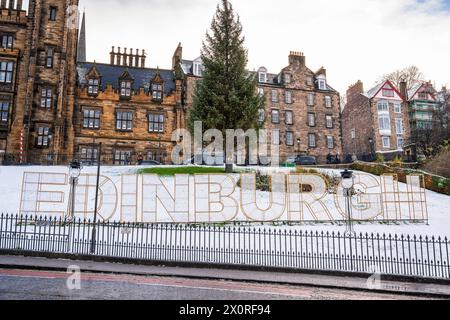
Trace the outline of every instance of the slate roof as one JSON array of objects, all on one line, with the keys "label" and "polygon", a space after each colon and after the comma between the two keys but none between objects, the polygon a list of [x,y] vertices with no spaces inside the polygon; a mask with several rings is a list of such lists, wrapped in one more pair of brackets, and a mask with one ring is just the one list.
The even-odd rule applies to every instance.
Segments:
[{"label": "slate roof", "polygon": [[[114,89],[118,89],[120,76],[128,69],[129,74],[134,78],[132,90],[137,91],[141,88],[144,88],[147,93],[150,88],[150,81],[156,76],[158,69],[146,68],[138,68],[114,65],[98,63],[95,63],[95,65],[97,70],[101,76],[101,89],[104,90],[107,84],[111,84]],[[160,76],[164,81],[164,92],[167,96],[175,90],[175,77],[172,70],[167,70],[159,69]],[[94,65],[94,63],[89,63],[78,63],[77,66],[78,80],[80,85],[86,85],[86,75]]]}]

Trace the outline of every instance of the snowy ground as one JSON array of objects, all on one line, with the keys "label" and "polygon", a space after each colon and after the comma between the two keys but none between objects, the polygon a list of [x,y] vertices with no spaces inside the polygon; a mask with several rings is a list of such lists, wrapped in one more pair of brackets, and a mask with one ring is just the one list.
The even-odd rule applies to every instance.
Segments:
[{"label": "snowy ground", "polygon": [[[429,220],[428,224],[420,224],[405,222],[399,222],[387,224],[374,222],[370,223],[355,223],[355,231],[365,233],[391,233],[417,235],[430,235],[446,237],[450,238],[450,197],[430,191],[426,191]],[[9,213],[17,213],[20,209],[20,204],[23,174],[25,172],[69,173],[66,167],[0,167],[0,212]],[[300,225],[290,226],[285,224],[277,223],[281,224],[282,228],[301,230],[320,231],[336,231],[345,232],[345,226],[340,223],[304,223]],[[102,167],[102,174],[109,177],[115,184],[119,184],[122,174],[133,174],[142,167]],[[275,171],[278,172],[288,173],[294,169],[290,168],[257,168],[266,173]],[[258,201],[267,201],[267,193],[257,192]],[[91,167],[87,167],[83,169],[83,173],[95,174],[97,168]],[[110,220],[119,220],[121,216],[115,216]],[[338,170],[328,170],[326,171],[338,174]],[[333,202],[331,197],[324,202],[330,203]],[[266,227],[274,224],[268,223]],[[406,187],[402,183],[401,188]]]}]

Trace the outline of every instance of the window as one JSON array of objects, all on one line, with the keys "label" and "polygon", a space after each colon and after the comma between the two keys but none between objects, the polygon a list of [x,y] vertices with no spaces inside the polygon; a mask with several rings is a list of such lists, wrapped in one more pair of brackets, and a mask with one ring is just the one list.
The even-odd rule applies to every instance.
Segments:
[{"label": "window", "polygon": [[13,48],[13,44],[14,38],[12,35],[2,35],[1,38],[1,42],[2,48],[7,49],[11,49]]},{"label": "window", "polygon": [[88,82],[88,94],[93,95],[94,95],[98,94],[99,86],[99,79],[89,79]]},{"label": "window", "polygon": [[262,88],[258,88],[258,95],[261,97],[265,96],[264,95],[264,89]]},{"label": "window", "polygon": [[402,110],[401,103],[395,103],[394,106],[394,112],[397,113],[402,113]]},{"label": "window", "polygon": [[318,81],[318,86],[319,90],[326,90],[327,86],[326,88],[326,81],[322,79],[321,79],[319,80]]},{"label": "window", "polygon": [[47,88],[43,88],[41,91],[41,102],[40,106],[43,108],[51,108],[52,106],[52,89]]},{"label": "window", "polygon": [[287,133],[286,131],[286,145],[288,146],[292,146],[294,145],[293,132],[288,131]]},{"label": "window", "polygon": [[150,114],[148,115],[149,125],[149,132],[164,132],[164,115],[160,114]]},{"label": "window", "polygon": [[332,108],[332,98],[329,96],[325,96],[325,104],[326,108]]},{"label": "window", "polygon": [[131,81],[121,81],[120,84],[121,91],[120,92],[121,97],[131,97]]},{"label": "window", "polygon": [[293,115],[292,111],[285,111],[285,123],[288,125],[292,125],[293,123]]},{"label": "window", "polygon": [[290,91],[286,91],[285,94],[285,103],[290,104],[292,103],[292,92]]},{"label": "window", "polygon": [[307,105],[310,106],[314,106],[314,96],[311,92],[309,95],[308,93],[307,100]]},{"label": "window", "polygon": [[420,100],[427,100],[428,98],[428,94],[424,92],[420,92],[422,93],[418,93],[420,94],[418,95]]},{"label": "window", "polygon": [[152,160],[156,161],[160,163],[164,163],[166,161],[164,161],[166,156],[165,152],[162,150],[149,150],[147,154],[147,160]]},{"label": "window", "polygon": [[328,149],[334,149],[334,138],[331,136],[327,136],[326,138],[327,142],[327,145]]},{"label": "window", "polygon": [[279,119],[279,111],[277,110],[272,110],[272,123],[277,124],[280,122]]},{"label": "window", "polygon": [[351,131],[351,139],[355,139],[356,137],[356,131],[357,130],[353,129]]},{"label": "window", "polygon": [[280,143],[280,134],[279,130],[272,130],[272,140],[271,140],[273,145],[279,145]]},{"label": "window", "polygon": [[83,145],[80,150],[80,160],[83,161],[90,161],[97,160],[98,158],[98,147],[92,146],[88,146],[84,147]]},{"label": "window", "polygon": [[402,149],[404,145],[404,140],[403,136],[397,136],[397,147],[398,149]]},{"label": "window", "polygon": [[265,110],[262,108],[260,108],[258,112],[258,121],[262,123],[265,121]]},{"label": "window", "polygon": [[306,77],[306,83],[308,86],[312,86],[314,84],[313,82],[313,78],[311,76],[307,76],[309,77]]},{"label": "window", "polygon": [[309,134],[308,135],[308,146],[312,148],[316,147],[316,135],[312,133],[311,133]]},{"label": "window", "polygon": [[0,83],[8,84],[12,83],[14,63],[12,62],[1,61],[0,64]]},{"label": "window", "polygon": [[124,131],[132,131],[133,113],[130,111],[118,111],[117,114],[116,122],[116,126],[117,130]]},{"label": "window", "polygon": [[37,142],[37,146],[44,147],[48,147],[49,145],[49,141],[50,131],[49,127],[38,127],[37,134],[38,132]]},{"label": "window", "polygon": [[386,136],[383,136],[382,138],[382,142],[383,148],[390,148],[390,137]]},{"label": "window", "polygon": [[395,123],[396,133],[399,134],[403,134],[404,132],[403,123],[403,119],[399,118],[397,118],[395,119]]},{"label": "window", "polygon": [[387,112],[389,111],[389,107],[388,102],[384,101],[379,101],[377,104],[377,108],[379,112],[382,111]]},{"label": "window", "polygon": [[114,164],[119,165],[127,165],[131,163],[131,156],[132,152],[128,150],[115,150],[114,155]]},{"label": "window", "polygon": [[156,100],[161,101],[163,98],[163,85],[161,84],[153,84],[152,87],[152,94],[153,100]]},{"label": "window", "polygon": [[315,122],[315,114],[313,113],[308,113],[308,126],[313,127],[316,125]]},{"label": "window", "polygon": [[277,90],[272,90],[272,102],[278,102],[278,94]]},{"label": "window", "polygon": [[394,97],[394,91],[391,89],[383,89],[382,91],[382,95],[385,97]]},{"label": "window", "polygon": [[0,101],[0,123],[3,124],[8,123],[9,117],[9,107],[10,103],[7,101]]},{"label": "window", "polygon": [[380,115],[379,118],[379,129],[382,130],[390,130],[390,119],[388,115]]},{"label": "window", "polygon": [[331,115],[326,115],[326,128],[333,128],[333,119]]},{"label": "window", "polygon": [[201,63],[197,63],[199,62],[195,63],[194,64],[194,69],[193,67],[194,75],[196,76],[200,76],[198,77],[202,76],[202,67]]},{"label": "window", "polygon": [[267,74],[264,72],[259,72],[258,78],[259,76],[259,82],[262,83],[266,83],[267,81]]},{"label": "window", "polygon": [[55,7],[50,7],[50,11],[49,18],[50,21],[56,21],[57,13],[57,8]]},{"label": "window", "polygon": [[47,68],[51,68],[53,67],[54,57],[54,48],[48,48],[47,51],[46,62],[46,66]]},{"label": "window", "polygon": [[291,75],[286,73],[284,75],[284,81],[287,85],[288,84],[291,82]]},{"label": "window", "polygon": [[99,110],[91,110],[87,109],[83,111],[84,118],[83,121],[83,127],[89,129],[99,129],[100,127],[100,117],[101,111]]}]

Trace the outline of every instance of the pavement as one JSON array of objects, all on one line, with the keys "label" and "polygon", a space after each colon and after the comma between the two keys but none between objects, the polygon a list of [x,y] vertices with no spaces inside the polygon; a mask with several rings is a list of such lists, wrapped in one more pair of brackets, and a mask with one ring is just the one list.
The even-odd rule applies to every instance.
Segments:
[{"label": "pavement", "polygon": [[[83,278],[107,288],[112,283],[123,283],[112,291],[107,289],[101,292],[116,292],[120,298],[123,292],[124,297],[133,297],[133,287],[144,285],[148,290],[150,285],[165,289],[157,290],[161,297],[179,297],[178,292],[184,293],[180,296],[190,299],[227,298],[230,290],[235,293],[234,297],[239,300],[241,296],[246,299],[262,299],[266,296],[270,299],[286,299],[290,298],[309,299],[324,298],[355,299],[380,299],[432,297],[450,299],[450,283],[431,283],[388,281],[383,279],[310,274],[254,271],[217,269],[213,268],[195,268],[133,265],[116,263],[58,259],[2,255],[0,259],[0,298],[7,299],[14,296],[15,291],[10,288],[23,288],[19,285],[23,279],[28,284],[36,282],[34,287],[43,289],[47,285],[53,288],[62,288],[54,294],[63,298],[74,298],[63,294],[67,291],[65,283],[68,277],[67,271],[69,267],[76,267],[81,271]],[[95,293],[90,295],[86,291],[87,297],[77,296],[75,298],[96,298]],[[153,297],[153,292],[139,290],[136,292],[146,292],[145,297]],[[234,284],[229,287],[222,288],[223,283]],[[25,289],[22,294],[33,292]],[[187,288],[195,288],[195,290],[183,290]],[[179,285],[180,291],[175,290]]]}]

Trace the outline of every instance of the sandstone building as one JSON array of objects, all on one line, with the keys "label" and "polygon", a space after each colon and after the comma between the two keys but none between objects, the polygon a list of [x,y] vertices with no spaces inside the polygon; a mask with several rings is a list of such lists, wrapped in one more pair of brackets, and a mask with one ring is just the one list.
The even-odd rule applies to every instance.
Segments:
[{"label": "sandstone building", "polygon": [[348,88],[347,92],[347,103],[342,113],[344,154],[355,156],[361,160],[373,160],[377,153],[382,154],[388,159],[403,153],[403,146],[410,138],[410,126],[408,105],[404,97],[407,97],[406,87],[406,83],[403,82],[399,92],[389,80],[380,83],[365,93],[361,80]]},{"label": "sandstone building", "polygon": [[58,163],[72,157],[74,136],[72,116],[75,99],[76,63],[76,53],[78,34],[78,27],[76,21],[71,14],[70,9],[78,5],[78,0],[30,0],[28,14],[22,9],[22,0],[1,0],[0,30],[3,48],[0,53],[1,129],[0,153],[13,155],[15,161],[34,162],[52,161]]},{"label": "sandstone building", "polygon": [[[342,155],[340,100],[339,93],[328,84],[326,71],[323,67],[316,72],[311,71],[306,65],[306,60],[304,54],[299,52],[291,52],[288,59],[288,65],[277,74],[269,73],[266,68],[262,67],[256,72],[251,72],[258,78],[258,92],[266,97],[265,109],[260,110],[259,121],[263,123],[263,127],[269,131],[268,141],[274,142],[280,145],[280,155],[281,161],[285,161],[287,157],[302,154],[315,156],[319,162],[324,163],[328,154],[337,155]],[[188,109],[192,104],[192,99],[194,92],[196,81],[200,80],[202,75],[202,63],[200,58],[193,60],[182,60],[182,49],[178,47],[174,60],[181,64],[181,72],[183,73],[185,90],[184,99]]]}]

